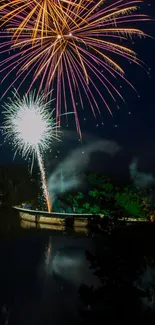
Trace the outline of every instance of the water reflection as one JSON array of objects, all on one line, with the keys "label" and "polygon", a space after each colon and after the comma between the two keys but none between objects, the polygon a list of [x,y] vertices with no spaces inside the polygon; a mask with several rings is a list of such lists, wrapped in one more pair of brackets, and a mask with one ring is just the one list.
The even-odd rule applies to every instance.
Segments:
[{"label": "water reflection", "polygon": [[[46,229],[54,231],[66,232],[68,229],[70,234],[71,232],[71,228],[66,228],[66,226],[60,225],[47,224],[37,223],[29,221],[26,221],[21,219],[20,222],[20,224],[21,228],[26,229],[34,228],[41,229]],[[86,235],[89,233],[88,229],[85,227],[74,227],[73,230],[74,234],[75,233]]]},{"label": "water reflection", "polygon": [[[46,248],[45,259],[42,265],[44,265],[44,272],[50,274],[57,277],[62,282],[67,281],[71,284],[78,286],[83,283],[90,285],[94,282],[97,284],[95,281],[96,277],[92,276],[92,272],[90,271],[89,264],[85,256],[85,249],[93,250],[92,239],[90,238],[87,240],[71,237],[66,239],[66,237],[61,238],[62,246],[59,247],[56,243],[56,237],[53,238],[53,245],[52,242],[52,236],[50,236],[48,245]],[[60,241],[59,244],[60,246]]]},{"label": "water reflection", "polygon": [[9,325],[44,324],[64,324],[64,320],[71,323],[79,324],[78,311],[78,286],[82,283],[98,285],[97,281],[89,269],[89,265],[85,257],[85,250],[93,250],[93,241],[91,237],[85,236],[66,235],[62,232],[60,233],[35,229],[25,230],[25,234],[20,235],[18,238],[7,241],[0,242],[1,264],[0,274],[1,296],[1,305],[6,304],[9,306],[10,314]]},{"label": "water reflection", "polygon": [[92,274],[89,268],[89,265],[85,257],[85,250],[89,248],[91,250],[93,249],[92,240],[91,238],[80,238],[61,236],[62,237],[54,236],[50,236],[44,253],[44,257],[39,266],[39,277],[42,284],[42,311],[40,316],[43,321],[51,319],[55,324],[64,323],[64,318],[66,322],[71,322],[75,324],[79,324],[78,307],[79,304],[77,288],[81,283],[98,285],[96,278]]}]

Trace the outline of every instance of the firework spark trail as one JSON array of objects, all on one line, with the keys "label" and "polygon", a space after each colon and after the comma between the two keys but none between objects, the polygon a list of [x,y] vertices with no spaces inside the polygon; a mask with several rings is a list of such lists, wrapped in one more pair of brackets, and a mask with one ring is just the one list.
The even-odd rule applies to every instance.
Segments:
[{"label": "firework spark trail", "polygon": [[42,183],[45,199],[46,199],[48,212],[51,212],[51,206],[49,194],[47,186],[45,173],[43,161],[42,157],[40,153],[39,148],[37,148],[36,153],[37,153],[37,157],[40,170],[41,173]]},{"label": "firework spark trail", "polygon": [[[83,93],[87,98],[94,115],[96,116],[95,107],[100,114],[98,99],[100,97],[108,111],[112,114],[109,103],[110,97],[116,102],[118,96],[123,99],[122,95],[115,85],[115,80],[122,78],[125,81],[133,88],[132,84],[124,77],[125,72],[121,65],[117,63],[117,57],[127,60],[141,66],[143,64],[137,57],[135,52],[129,47],[124,45],[125,41],[136,35],[140,37],[145,36],[145,33],[139,29],[132,27],[131,24],[150,19],[145,15],[134,12],[138,9],[138,4],[142,2],[141,0],[118,0],[106,6],[101,0],[96,2],[85,0],[84,1],[78,0],[75,7],[75,2],[66,1],[63,6],[59,0],[59,12],[61,12],[61,17],[55,13],[55,21],[52,17],[48,19],[45,29],[38,17],[37,28],[35,26],[36,21],[33,16],[27,22],[26,27],[20,27],[22,23],[27,18],[27,12],[23,12],[10,18],[7,33],[2,33],[2,40],[7,38],[7,41],[2,42],[0,49],[0,54],[10,51],[16,51],[0,62],[0,72],[5,74],[1,81],[2,82],[12,73],[16,70],[16,76],[3,95],[20,79],[17,91],[28,76],[34,75],[27,90],[28,94],[39,77],[39,93],[43,87],[46,94],[54,87],[55,79],[56,81],[56,120],[59,124],[62,106],[63,101],[65,109],[67,109],[67,93],[70,97],[75,117],[77,130],[81,136],[81,133],[75,96],[79,97],[81,107],[83,108]],[[101,89],[106,88],[107,94],[106,100]],[[18,31],[18,38],[14,40],[14,33]],[[98,86],[100,82],[101,87]]]},{"label": "firework spark trail", "polygon": [[46,150],[50,148],[51,143],[55,140],[60,140],[60,134],[61,132],[57,129],[59,128],[53,117],[53,111],[49,112],[51,101],[45,102],[46,98],[43,93],[40,97],[34,92],[28,95],[24,95],[22,99],[17,93],[14,93],[13,99],[10,98],[7,103],[4,104],[4,124],[1,128],[2,132],[5,137],[5,139],[9,141],[13,147],[15,151],[15,156],[19,152],[27,159],[29,155],[32,155],[32,165],[35,157],[37,158],[40,171],[44,195],[47,204],[48,212],[52,211],[47,187],[46,180],[45,172],[42,155]]}]

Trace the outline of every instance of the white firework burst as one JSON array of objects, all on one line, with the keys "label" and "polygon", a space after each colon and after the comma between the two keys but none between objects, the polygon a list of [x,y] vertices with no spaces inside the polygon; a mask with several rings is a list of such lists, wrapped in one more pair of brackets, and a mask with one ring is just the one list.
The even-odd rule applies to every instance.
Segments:
[{"label": "white firework burst", "polygon": [[4,112],[3,110],[4,122],[2,128],[2,132],[6,140],[12,145],[15,152],[15,156],[17,152],[21,153],[23,158],[24,157],[27,159],[30,154],[35,155],[39,149],[42,154],[48,149],[53,141],[56,140],[60,141],[60,136],[61,132],[58,125],[53,117],[54,110],[50,111],[51,100],[47,102],[44,94],[37,96],[35,91],[21,97],[16,93],[18,92],[13,92],[13,98],[9,98],[7,103],[3,104]]},{"label": "white firework burst", "polygon": [[5,140],[8,140],[12,145],[15,152],[15,156],[17,152],[19,152],[27,159],[30,154],[32,154],[32,158],[31,171],[32,171],[35,156],[36,156],[40,170],[44,195],[47,203],[48,212],[51,212],[51,207],[49,194],[46,182],[46,178],[42,156],[43,153],[49,148],[52,141],[56,140],[60,140],[60,134],[61,132],[58,125],[53,117],[54,109],[51,113],[50,110],[51,100],[46,103],[46,98],[43,93],[39,96],[34,92],[25,95],[21,98],[16,92],[13,93],[14,97],[8,99],[8,102],[3,105],[4,124],[1,128],[2,132],[5,137]]}]

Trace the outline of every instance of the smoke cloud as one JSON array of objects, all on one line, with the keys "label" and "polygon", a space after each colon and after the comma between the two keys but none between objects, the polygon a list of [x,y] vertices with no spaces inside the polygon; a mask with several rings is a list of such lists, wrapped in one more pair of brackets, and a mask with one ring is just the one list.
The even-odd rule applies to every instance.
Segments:
[{"label": "smoke cloud", "polygon": [[[58,166],[52,174],[47,181],[48,188],[51,200],[53,201],[57,195],[68,190],[77,188],[83,181],[81,173],[84,171],[88,164],[92,153],[99,151],[113,156],[119,151],[120,147],[116,142],[108,140],[99,140],[92,143],[79,148],[72,151]],[[83,155],[80,155],[82,151]]]},{"label": "smoke cloud", "polygon": [[134,158],[129,166],[130,176],[133,181],[134,185],[140,187],[147,187],[154,183],[155,183],[155,179],[153,175],[150,173],[139,172],[138,169],[138,159],[136,158]]}]

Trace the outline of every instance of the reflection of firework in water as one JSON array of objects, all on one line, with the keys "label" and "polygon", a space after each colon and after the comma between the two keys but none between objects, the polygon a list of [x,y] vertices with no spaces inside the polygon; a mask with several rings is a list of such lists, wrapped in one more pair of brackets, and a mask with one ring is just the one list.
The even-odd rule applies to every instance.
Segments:
[{"label": "reflection of firework in water", "polygon": [[18,151],[27,159],[30,154],[32,155],[32,169],[35,157],[37,158],[40,170],[42,181],[43,189],[47,204],[48,209],[49,213],[51,208],[48,191],[46,182],[44,166],[43,162],[42,155],[50,146],[51,142],[54,140],[59,140],[60,132],[54,118],[52,116],[53,111],[49,112],[51,101],[47,102],[45,100],[45,95],[37,96],[34,91],[28,95],[24,95],[21,99],[18,94],[14,93],[14,99],[9,99],[8,103],[4,103],[4,126],[2,127],[2,131],[7,140],[12,144],[15,151],[14,157]]}]

